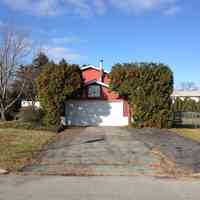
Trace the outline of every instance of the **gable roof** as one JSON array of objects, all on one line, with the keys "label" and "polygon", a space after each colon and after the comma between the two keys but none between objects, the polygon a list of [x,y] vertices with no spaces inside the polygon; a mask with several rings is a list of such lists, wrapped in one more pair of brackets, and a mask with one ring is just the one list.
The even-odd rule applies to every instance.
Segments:
[{"label": "gable roof", "polygon": [[89,81],[85,83],[85,87],[86,86],[93,84],[96,84],[109,88],[109,85],[100,81],[98,81],[95,79],[90,81]]},{"label": "gable roof", "polygon": [[[99,67],[97,67],[93,65],[88,65],[83,67],[82,66],[81,70],[85,70],[90,68],[95,69],[95,70],[100,71]],[[104,70],[105,73],[110,73],[106,70]]]}]

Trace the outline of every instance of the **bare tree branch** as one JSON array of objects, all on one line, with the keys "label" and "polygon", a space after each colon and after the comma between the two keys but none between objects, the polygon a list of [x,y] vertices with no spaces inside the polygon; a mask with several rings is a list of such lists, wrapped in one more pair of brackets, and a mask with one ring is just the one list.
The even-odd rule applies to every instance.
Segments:
[{"label": "bare tree branch", "polygon": [[18,94],[17,97],[10,102],[7,97],[8,91],[10,90],[10,86],[16,75],[16,72],[19,66],[23,61],[23,60],[30,52],[30,50],[27,37],[23,32],[16,31],[13,27],[8,25],[1,30],[0,35],[0,110],[1,114],[5,115],[6,114],[2,112],[6,112],[18,99],[21,96],[25,83],[21,85],[21,89]]}]

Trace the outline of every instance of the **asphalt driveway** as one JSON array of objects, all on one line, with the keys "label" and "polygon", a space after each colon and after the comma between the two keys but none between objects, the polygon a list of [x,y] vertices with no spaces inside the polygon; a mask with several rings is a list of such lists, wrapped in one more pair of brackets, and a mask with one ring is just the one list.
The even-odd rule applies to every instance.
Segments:
[{"label": "asphalt driveway", "polygon": [[132,134],[132,139],[134,140],[138,140],[144,143],[147,143],[157,149],[163,154],[170,160],[176,164],[176,168],[180,171],[180,169],[183,169],[185,173],[200,173],[200,143],[194,141],[176,134],[167,130],[161,129],[150,128],[140,129],[133,129],[132,128],[128,129]]},{"label": "asphalt driveway", "polygon": [[135,175],[142,174],[146,175],[181,174],[196,172],[200,172],[199,165],[200,145],[196,143],[170,133],[167,131],[156,129],[137,129],[113,127],[88,127],[86,128],[71,128],[60,134],[57,141],[50,145],[48,149],[41,154],[39,160],[38,164],[25,167],[22,171],[26,173],[30,173],[48,175],[82,175],[86,176],[95,175]]}]

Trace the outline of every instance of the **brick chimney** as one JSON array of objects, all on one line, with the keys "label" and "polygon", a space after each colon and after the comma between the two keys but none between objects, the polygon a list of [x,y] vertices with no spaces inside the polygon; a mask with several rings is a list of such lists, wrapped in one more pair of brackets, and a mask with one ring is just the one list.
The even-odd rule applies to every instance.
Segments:
[{"label": "brick chimney", "polygon": [[99,81],[102,82],[103,82],[103,78],[104,74],[103,64],[104,60],[100,60],[99,66],[100,72],[100,76]]}]

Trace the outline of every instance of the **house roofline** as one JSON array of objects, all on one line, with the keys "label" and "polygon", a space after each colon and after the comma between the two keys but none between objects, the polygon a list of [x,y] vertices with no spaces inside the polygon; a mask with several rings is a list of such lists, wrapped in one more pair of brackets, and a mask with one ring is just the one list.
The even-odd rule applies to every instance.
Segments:
[{"label": "house roofline", "polygon": [[[90,68],[94,69],[98,71],[99,71],[101,70],[97,67],[93,65],[88,65],[81,68],[82,71]],[[108,74],[110,73],[106,70],[103,71]]]},{"label": "house roofline", "polygon": [[171,96],[174,97],[200,97],[200,91],[174,91]]},{"label": "house roofline", "polygon": [[99,81],[95,80],[93,80],[86,82],[85,85],[86,86],[96,83],[96,84],[109,88],[109,85]]}]

